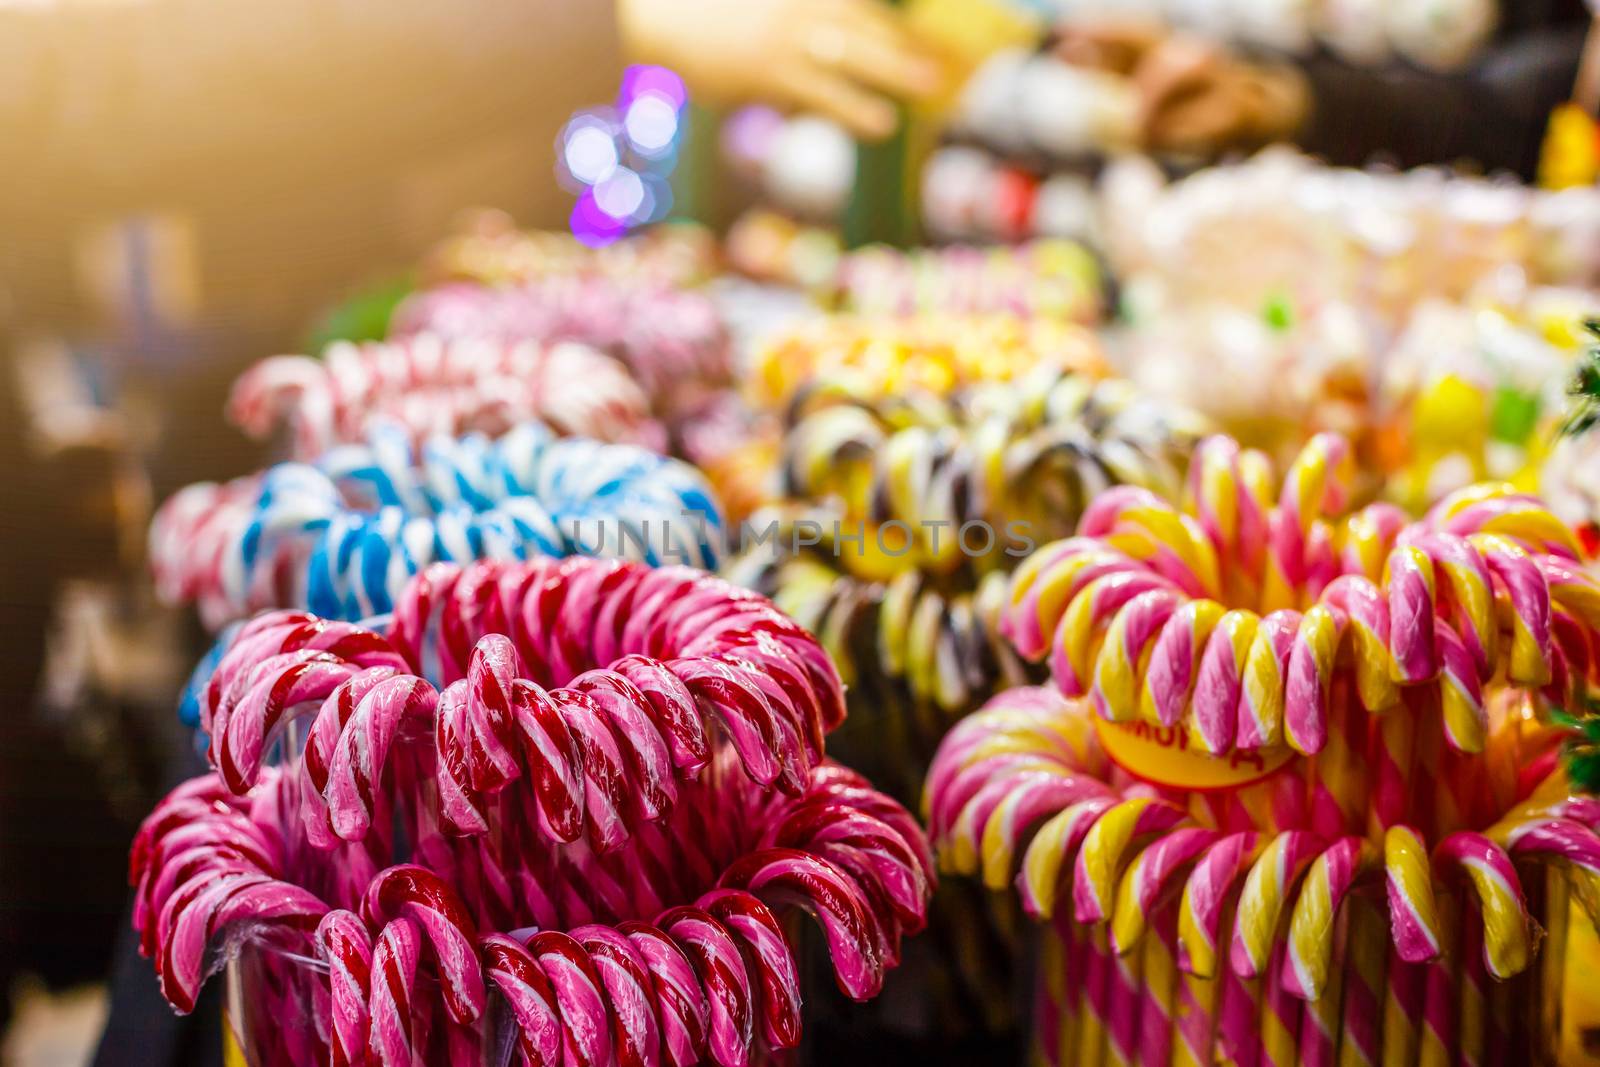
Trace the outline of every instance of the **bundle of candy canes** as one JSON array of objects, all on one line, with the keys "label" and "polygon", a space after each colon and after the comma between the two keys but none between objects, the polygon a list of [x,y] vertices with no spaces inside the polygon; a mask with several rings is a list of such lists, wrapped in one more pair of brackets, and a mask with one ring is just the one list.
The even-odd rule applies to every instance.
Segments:
[{"label": "bundle of candy canes", "polygon": [[964,551],[964,527],[976,521],[997,532],[1010,523],[1040,541],[1069,533],[1089,502],[1114,483],[1159,489],[1177,484],[1182,463],[1203,429],[1198,417],[1176,406],[1145,401],[1123,380],[1102,380],[1044,365],[1013,382],[980,384],[952,395],[909,392],[880,397],[858,395],[850,382],[818,380],[800,391],[790,409],[798,417],[785,438],[782,456],[783,494],[787,498],[837,503],[847,518],[877,525],[898,524],[906,544],[902,562],[946,572],[985,552]]},{"label": "bundle of candy canes", "polygon": [[[919,788],[924,765],[952,716],[964,715],[1003,684],[1017,684],[1029,676],[997,631],[1005,598],[1005,572],[1039,541],[1066,534],[1089,502],[1115,484],[1135,484],[1159,490],[1175,486],[1200,424],[1183,409],[1143,403],[1125,386],[1045,366],[1015,382],[982,384],[948,397],[924,393],[861,397],[842,382],[816,382],[798,392],[791,408],[799,418],[784,440],[782,470],[785,495],[803,508],[782,513],[778,534],[746,549],[730,566],[736,579],[766,593],[820,634],[851,685],[862,687],[867,718],[906,712],[911,743],[886,748],[911,760],[910,795]],[[749,525],[759,528],[772,513],[762,512]]]},{"label": "bundle of candy canes", "polygon": [[448,339],[423,332],[386,342],[333,343],[317,359],[292,355],[269,357],[250,368],[236,381],[228,402],[228,418],[252,436],[263,439],[282,426],[288,429],[290,458],[311,461],[337,445],[363,442],[378,424],[398,424],[418,438],[479,432],[497,436],[530,419],[543,422],[562,434],[661,449],[666,433],[651,414],[649,398],[621,364],[587,346],[572,342],[544,343],[532,340]]},{"label": "bundle of candy canes", "polygon": [[1076,242],[1058,239],[1041,239],[1019,245],[975,246],[954,245],[935,249],[901,250],[886,246],[869,246],[844,255],[837,264],[831,297],[841,310],[873,315],[976,314],[1006,313],[1024,317],[1090,323],[1100,316],[1104,299],[1101,270],[1092,253]]},{"label": "bundle of candy canes", "polygon": [[[823,736],[845,716],[840,681],[818,643],[764,599],[690,569],[581,558],[431,567],[405,589],[388,635],[298,612],[270,612],[249,622],[219,665],[201,696],[214,772],[177,788],[143,824],[133,847],[134,925],[174,1008],[188,1012],[205,977],[248,944],[252,1003],[264,1021],[245,1037],[263,1063],[480,1063],[491,1049],[495,1019],[511,1019],[521,1055],[533,1064],[742,1064],[798,1042],[803,1015],[790,909],[810,912],[823,928],[840,989],[858,1000],[875,995],[905,936],[921,927],[932,878],[925,840],[908,812],[823,756]],[[263,767],[269,749],[300,732],[304,753],[282,765]],[[424,659],[437,665],[439,688],[417,673]]]},{"label": "bundle of candy canes", "polygon": [[706,393],[728,386],[734,371],[728,335],[713,300],[701,292],[599,277],[553,277],[536,282],[500,287],[455,283],[413,293],[396,310],[390,329],[399,336],[426,331],[450,338],[491,338],[504,341],[567,340],[591,345],[622,361],[665,416],[677,419],[704,401]]},{"label": "bundle of candy canes", "polygon": [[414,449],[409,431],[391,425],[375,428],[365,444],[335,447],[314,463],[284,463],[229,483],[198,483],[177,493],[159,509],[150,531],[150,553],[158,590],[169,602],[196,601],[206,623],[214,629],[264,608],[307,606],[321,615],[354,620],[389,611],[405,582],[432,562],[588,554],[714,567],[721,545],[721,516],[702,476],[689,465],[634,446],[556,437],[539,423],[524,423],[495,441],[481,434],[430,437]]},{"label": "bundle of candy canes", "polygon": [[843,315],[825,316],[773,334],[756,350],[748,388],[756,406],[783,414],[799,394],[817,387],[817,383],[841,384],[860,399],[881,398],[903,393],[942,394],[981,383],[1020,379],[1042,367],[1102,376],[1108,368],[1095,335],[1075,325],[1044,319],[1025,319],[1007,314],[930,314],[902,320]]},{"label": "bundle of candy canes", "polygon": [[[1504,1062],[1553,1040],[1538,1005],[1559,992],[1561,937],[1571,896],[1600,922],[1600,805],[1571,794],[1557,758],[1560,732],[1542,724],[1551,708],[1578,709],[1595,677],[1600,593],[1569,530],[1536,500],[1499,485],[1478,486],[1446,498],[1415,523],[1384,504],[1344,512],[1348,451],[1339,437],[1314,438],[1288,472],[1275,501],[1269,461],[1218,437],[1196,451],[1183,507],[1136,488],[1111,489],[1085,513],[1078,536],[1043,548],[1015,574],[1005,629],[1024,656],[1048,659],[1056,692],[1029,688],[1003,694],[951,732],[932,766],[925,795],[931,833],[947,866],[1004,888],[1014,871],[1023,908],[1048,922],[1039,1045],[1050,1063],[1113,1055],[1143,1062],[1449,1062]],[[1555,962],[1529,969],[1544,926]]]}]

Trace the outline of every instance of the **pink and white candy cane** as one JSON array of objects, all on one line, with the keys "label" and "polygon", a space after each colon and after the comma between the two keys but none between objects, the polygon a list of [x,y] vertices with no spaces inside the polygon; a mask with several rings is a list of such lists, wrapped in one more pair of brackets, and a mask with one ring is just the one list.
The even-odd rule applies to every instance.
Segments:
[{"label": "pink and white candy cane", "polygon": [[662,428],[651,416],[648,397],[622,364],[580,343],[541,343],[535,340],[447,339],[425,333],[384,342],[335,342],[317,359],[304,356],[274,356],[256,363],[235,381],[227,406],[228,418],[253,437],[264,438],[281,425],[288,428],[293,459],[311,460],[337,445],[363,441],[379,421],[401,425],[419,440],[431,434],[499,433],[528,420],[542,421],[561,434],[661,448],[666,441]]},{"label": "pink and white candy cane", "polygon": [[560,277],[519,285],[495,287],[455,283],[413,294],[397,309],[391,328],[396,335],[431,334],[445,338],[486,339],[501,343],[564,340],[589,345],[619,359],[649,396],[661,399],[670,415],[682,414],[708,390],[728,384],[734,371],[728,336],[714,305],[704,294],[619,279]]}]

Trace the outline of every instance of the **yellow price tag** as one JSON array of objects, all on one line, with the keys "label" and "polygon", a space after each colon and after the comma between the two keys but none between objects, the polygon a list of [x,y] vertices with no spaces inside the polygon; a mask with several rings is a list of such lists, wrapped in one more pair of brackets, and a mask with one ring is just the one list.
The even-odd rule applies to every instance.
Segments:
[{"label": "yellow price tag", "polygon": [[1192,739],[1187,728],[1181,725],[1165,727],[1145,722],[1113,723],[1092,714],[1092,721],[1101,745],[1111,759],[1130,774],[1156,785],[1199,791],[1235,789],[1264,779],[1287,764],[1296,754],[1286,746],[1264,751],[1237,751],[1216,755],[1203,751]]}]

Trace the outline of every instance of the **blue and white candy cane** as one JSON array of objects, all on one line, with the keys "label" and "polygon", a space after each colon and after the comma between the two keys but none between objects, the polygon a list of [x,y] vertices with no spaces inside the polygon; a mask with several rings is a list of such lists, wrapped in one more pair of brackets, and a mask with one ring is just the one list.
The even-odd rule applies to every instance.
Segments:
[{"label": "blue and white candy cane", "polygon": [[304,556],[303,605],[325,617],[356,619],[387,611],[408,578],[432,562],[584,554],[637,559],[650,564],[681,563],[713,570],[722,536],[722,518],[703,477],[690,465],[632,446],[556,437],[542,426],[530,422],[493,441],[481,435],[427,439],[417,460],[404,433],[388,427],[375,432],[367,444],[335,448],[316,464],[285,463],[266,472],[256,511],[225,560],[221,576],[229,596],[244,604],[261,571]]}]

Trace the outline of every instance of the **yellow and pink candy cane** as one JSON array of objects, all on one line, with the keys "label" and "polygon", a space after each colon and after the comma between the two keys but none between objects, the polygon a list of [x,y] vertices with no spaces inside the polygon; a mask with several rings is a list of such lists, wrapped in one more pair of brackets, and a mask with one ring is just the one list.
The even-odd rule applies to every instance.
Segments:
[{"label": "yellow and pink candy cane", "polygon": [[1186,822],[1188,817],[1186,809],[1157,798],[1135,797],[1123,801],[1100,816],[1086,834],[1078,850],[1074,867],[1073,890],[1074,916],[1081,924],[1096,924],[1111,918],[1127,851],[1136,839],[1170,830]]},{"label": "yellow and pink candy cane", "polygon": [[1235,602],[1255,603],[1259,599],[1266,545],[1271,477],[1270,463],[1262,453],[1241,449],[1234,440],[1216,435],[1201,442],[1193,452],[1187,486],[1187,504],[1220,557],[1234,561],[1223,576],[1229,598]]},{"label": "yellow and pink candy cane", "polygon": [[1079,536],[1104,539],[1105,544],[1140,561],[1150,572],[1162,575],[1191,597],[1220,596],[1220,573],[1216,548],[1196,520],[1150,490],[1122,485],[1100,494],[1086,510],[1079,524]]},{"label": "yellow and pink candy cane", "polygon": [[1165,1065],[1172,1062],[1181,978],[1176,967],[1176,904],[1169,901],[1153,912],[1149,930],[1142,941],[1141,968],[1143,987],[1139,1020],[1138,1063],[1145,1065]]},{"label": "yellow and pink candy cane", "polygon": [[[1312,586],[1308,579],[1327,568],[1313,567],[1314,547],[1320,536],[1316,531],[1322,517],[1344,510],[1354,469],[1349,443],[1338,434],[1322,433],[1307,443],[1285,474],[1277,508],[1269,515],[1266,579],[1262,600],[1264,610],[1301,607],[1320,590],[1320,585]],[[1331,541],[1323,540],[1324,552],[1331,548]]]},{"label": "yellow and pink candy cane", "polygon": [[1503,846],[1514,858],[1558,864],[1574,897],[1586,910],[1593,922],[1600,926],[1600,838],[1591,827],[1573,819],[1554,814],[1535,813],[1523,815],[1514,815],[1485,831],[1485,836]]},{"label": "yellow and pink candy cane", "polygon": [[1254,978],[1266,972],[1273,946],[1278,941],[1279,921],[1287,901],[1294,893],[1301,878],[1323,847],[1323,841],[1313,833],[1290,831],[1278,835],[1270,842],[1248,872],[1239,898],[1230,948],[1230,965],[1241,977]]},{"label": "yellow and pink candy cane", "polygon": [[1414,684],[1430,680],[1437,670],[1434,645],[1435,583],[1432,558],[1419,546],[1401,543],[1391,551],[1385,565],[1385,584],[1387,588],[1390,623],[1390,647],[1397,681],[1403,684]]},{"label": "yellow and pink candy cane", "polygon": [[1139,1050],[1142,1063],[1168,1063],[1173,1054],[1175,1027],[1186,1027],[1190,1048],[1197,1057],[1208,1054],[1214,1004],[1214,983],[1192,983],[1187,975],[1180,977],[1177,968],[1177,901],[1162,902],[1176,885],[1176,878],[1221,836],[1215,831],[1197,827],[1181,827],[1156,840],[1137,855],[1121,877],[1111,927],[1111,946],[1117,953],[1141,952],[1145,1002],[1141,1013]]},{"label": "yellow and pink candy cane", "polygon": [[1213,599],[1190,600],[1177,607],[1150,648],[1139,705],[1139,717],[1146,721],[1154,721],[1165,727],[1175,727],[1184,717],[1196,687],[1201,659],[1212,634],[1225,614],[1223,607]]},{"label": "yellow and pink candy cane", "polygon": [[[1281,979],[1284,987],[1301,999],[1311,1001],[1321,999],[1327,990],[1333,962],[1335,923],[1346,896],[1358,881],[1377,870],[1382,859],[1378,849],[1363,838],[1351,836],[1340,839],[1319,854],[1307,872],[1291,916],[1287,943],[1288,953]],[[1327,1035],[1330,1042],[1337,1037],[1331,1033]]]},{"label": "yellow and pink candy cane", "polygon": [[1528,551],[1514,540],[1498,534],[1479,532],[1468,537],[1469,543],[1480,552],[1488,568],[1498,581],[1497,598],[1511,618],[1511,646],[1506,668],[1507,680],[1514,685],[1533,687],[1544,685],[1551,677],[1550,652],[1549,584],[1544,574]]},{"label": "yellow and pink candy cane", "polygon": [[1104,636],[1093,668],[1092,705],[1102,718],[1114,722],[1131,721],[1139,715],[1141,688],[1139,673],[1148,646],[1157,638],[1180,605],[1182,599],[1174,588],[1154,588],[1135,596],[1114,617]]},{"label": "yellow and pink candy cane", "polygon": [[1346,517],[1340,531],[1340,567],[1344,574],[1360,576],[1374,582],[1381,580],[1385,559],[1409,521],[1405,513],[1393,505],[1374,502]]},{"label": "yellow and pink candy cane", "polygon": [[1446,924],[1479,932],[1475,946],[1463,937],[1463,955],[1470,947],[1472,958],[1463,960],[1460,955],[1433,962],[1429,968],[1421,1059],[1438,1062],[1450,1056],[1466,1059],[1481,1055],[1484,1020],[1482,999],[1474,1000],[1471,992],[1482,987],[1476,976],[1486,973],[1500,982],[1525,970],[1530,956],[1530,921],[1520,882],[1509,856],[1500,846],[1481,834],[1462,831],[1444,839],[1434,850],[1434,866],[1445,874],[1456,872],[1471,886],[1481,923],[1463,903],[1452,903],[1453,916],[1445,918]]},{"label": "yellow and pink candy cane", "polygon": [[1237,713],[1249,656],[1260,624],[1260,618],[1248,610],[1235,609],[1226,612],[1219,618],[1206,643],[1197,674],[1192,702],[1192,716],[1197,738],[1205,751],[1216,753],[1225,752],[1234,747],[1238,725]]},{"label": "yellow and pink candy cane", "polygon": [[1385,974],[1387,943],[1385,923],[1377,907],[1358,896],[1348,901],[1344,974],[1344,984],[1338,1061],[1341,1067],[1367,1067],[1378,1063],[1381,1051],[1379,1025],[1385,988]]},{"label": "yellow and pink candy cane", "polygon": [[1076,537],[1052,543],[1040,549],[1023,562],[1012,577],[1010,607],[1001,620],[1001,632],[1025,657],[1038,658],[1045,656],[1066,607],[1084,586],[1098,577],[1132,567],[1133,561],[1094,538]]},{"label": "yellow and pink candy cane", "polygon": [[1143,594],[1157,590],[1174,591],[1171,582],[1163,576],[1150,572],[1127,569],[1099,576],[1087,583],[1073,598],[1052,637],[1050,659],[1052,674],[1064,695],[1074,697],[1086,695],[1093,683],[1100,629],[1131,601]]},{"label": "yellow and pink candy cane", "polygon": [[[1111,946],[1118,952],[1131,951],[1146,934],[1147,926],[1161,899],[1175,884],[1175,879],[1220,840],[1222,835],[1214,830],[1196,826],[1176,828],[1140,851],[1126,869],[1119,884],[1111,925]],[[1175,911],[1172,928],[1172,939],[1176,942],[1178,925]]]},{"label": "yellow and pink candy cane", "polygon": [[1300,612],[1287,608],[1272,612],[1261,619],[1245,663],[1241,686],[1235,744],[1247,750],[1271,748],[1281,743],[1289,661],[1301,620]]},{"label": "yellow and pink candy cane", "polygon": [[1433,853],[1434,866],[1442,873],[1459,873],[1470,884],[1481,920],[1483,961],[1488,974],[1498,980],[1504,980],[1522,972],[1528,965],[1531,954],[1530,920],[1519,877],[1510,857],[1502,846],[1483,834],[1463,831],[1447,837],[1436,846]]},{"label": "yellow and pink candy cane", "polygon": [[1214,845],[1195,865],[1187,880],[1180,900],[1178,934],[1179,942],[1179,967],[1186,972],[1204,978],[1215,978],[1218,973],[1219,944],[1224,912],[1234,884],[1251,868],[1265,843],[1262,836],[1254,832],[1242,832],[1226,836]]},{"label": "yellow and pink candy cane", "polygon": [[1287,957],[1287,946],[1280,940],[1273,945],[1269,964],[1260,979],[1262,1006],[1260,1019],[1262,1067],[1291,1067],[1300,1061],[1298,1044],[1303,1025],[1304,1003],[1283,987],[1274,977],[1282,969]]}]

